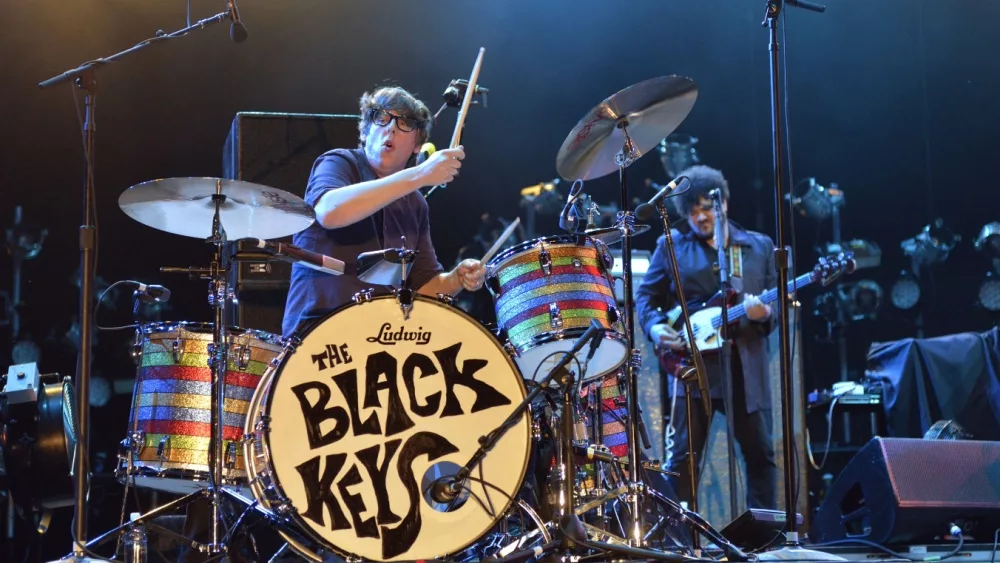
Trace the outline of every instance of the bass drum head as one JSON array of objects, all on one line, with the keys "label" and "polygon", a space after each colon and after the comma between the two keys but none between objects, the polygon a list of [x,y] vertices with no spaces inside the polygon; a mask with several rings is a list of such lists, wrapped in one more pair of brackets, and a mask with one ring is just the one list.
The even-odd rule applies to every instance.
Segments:
[{"label": "bass drum head", "polygon": [[530,415],[526,411],[473,472],[452,506],[433,501],[429,492],[436,477],[453,474],[477,452],[480,438],[499,427],[527,395],[520,372],[494,336],[482,325],[455,307],[417,295],[407,320],[393,295],[343,307],[313,326],[280,364],[263,405],[262,434],[274,484],[296,524],[320,543],[348,557],[384,561],[432,559],[460,551],[484,536],[506,511],[521,488],[527,470],[530,448]]}]

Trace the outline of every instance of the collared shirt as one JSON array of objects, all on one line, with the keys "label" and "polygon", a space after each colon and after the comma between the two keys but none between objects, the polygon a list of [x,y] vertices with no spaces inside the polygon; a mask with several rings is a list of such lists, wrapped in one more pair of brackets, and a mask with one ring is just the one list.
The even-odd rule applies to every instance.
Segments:
[{"label": "collared shirt", "polygon": [[[733,368],[742,367],[742,372],[734,375],[734,382],[743,381],[747,413],[770,407],[770,381],[768,360],[767,337],[774,327],[779,308],[772,305],[772,314],[767,322],[752,322],[745,318],[729,332],[739,357],[734,357]],[[729,221],[731,274],[730,286],[739,293],[738,302],[747,294],[759,295],[776,285],[776,276],[773,241],[766,235],[746,230]],[[675,229],[672,233],[682,285],[690,310],[713,297],[720,289],[719,276],[714,267],[718,260],[718,252],[709,243],[692,232],[681,232]],[[651,259],[648,271],[636,290],[636,311],[638,323],[648,338],[653,325],[666,322],[668,313],[678,302],[665,236],[661,235]],[[714,398],[723,398],[718,353],[704,353],[704,358],[709,377],[710,395]],[[673,389],[673,377],[668,377],[669,389]],[[678,385],[679,393],[683,394],[683,385]]]},{"label": "collared shirt", "polygon": [[[338,229],[325,229],[318,221],[292,238],[295,245],[345,262],[345,275],[331,275],[293,264],[282,329],[283,335],[288,337],[350,302],[352,295],[365,289],[372,289],[375,295],[390,293],[394,287],[366,284],[356,276],[357,256],[365,252],[400,246],[401,237],[405,237],[407,247],[418,251],[408,277],[409,288],[418,289],[443,271],[430,240],[429,209],[423,196],[415,191],[395,200],[376,213],[353,224]],[[335,189],[378,178],[361,149],[335,149],[320,156],[314,163],[304,198],[313,207],[325,193]]]}]

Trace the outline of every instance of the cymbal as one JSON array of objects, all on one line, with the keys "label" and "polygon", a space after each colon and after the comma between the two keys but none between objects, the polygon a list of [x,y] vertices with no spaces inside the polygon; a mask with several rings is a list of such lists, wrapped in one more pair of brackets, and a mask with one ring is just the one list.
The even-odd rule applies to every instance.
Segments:
[{"label": "cymbal", "polygon": [[[607,245],[612,245],[621,241],[624,237],[623,231],[616,227],[592,229],[584,231],[585,235],[600,241]],[[650,225],[640,224],[633,225],[632,234],[633,238],[646,232],[650,229]]]},{"label": "cymbal", "polygon": [[220,206],[219,217],[228,241],[243,238],[271,239],[284,237],[304,230],[316,220],[314,210],[300,198],[283,190],[243,181],[215,178],[169,178],[154,180],[134,185],[123,192],[119,198],[119,207],[130,217],[143,224],[172,234],[205,239],[211,236],[216,203],[212,199],[220,186],[225,200]]},{"label": "cymbal", "polygon": [[[578,179],[585,180],[596,178],[618,171],[619,167],[615,157],[626,144],[625,129],[633,144],[631,162],[658,145],[660,141],[672,133],[688,115],[696,100],[698,91],[695,82],[690,78],[672,75],[654,78],[632,85],[610,96],[590,111],[573,129],[562,144],[556,159],[557,170],[562,177],[571,181]],[[620,128],[620,124],[628,124],[625,128]]]}]

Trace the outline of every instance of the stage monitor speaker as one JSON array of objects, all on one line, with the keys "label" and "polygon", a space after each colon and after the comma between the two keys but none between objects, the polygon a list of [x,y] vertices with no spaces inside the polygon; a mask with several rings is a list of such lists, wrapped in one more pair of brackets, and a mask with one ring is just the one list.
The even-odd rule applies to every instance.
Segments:
[{"label": "stage monitor speaker", "polygon": [[[758,509],[751,508],[742,513],[721,531],[722,535],[729,540],[736,546],[750,550],[759,550],[767,547],[781,537],[785,528],[786,518],[786,512],[782,510]],[[802,514],[796,513],[795,517],[799,528],[805,523]]]},{"label": "stage monitor speaker", "polygon": [[931,542],[948,534],[952,522],[962,528],[967,541],[989,539],[1000,525],[1000,443],[981,441],[931,440],[875,437],[861,449],[833,482],[811,525],[809,536],[812,543],[823,544],[837,540],[861,539],[884,545],[914,542]]},{"label": "stage monitor speaker", "polygon": [[[317,157],[331,149],[358,147],[358,115],[299,114],[290,113],[240,112],[235,116],[223,148],[223,177],[279,188],[302,198],[313,165]],[[272,261],[264,263],[235,263],[230,270],[229,285],[237,292],[238,302],[231,307],[230,323],[243,328],[251,328],[280,334],[286,293],[289,285],[291,266],[285,262]],[[230,252],[237,251],[239,243],[230,244]],[[291,237],[278,240],[290,243]]]}]

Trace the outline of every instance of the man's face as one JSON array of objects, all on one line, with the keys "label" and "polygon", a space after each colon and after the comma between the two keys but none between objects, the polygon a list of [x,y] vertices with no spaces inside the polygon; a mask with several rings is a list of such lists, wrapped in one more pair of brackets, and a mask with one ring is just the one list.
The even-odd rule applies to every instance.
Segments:
[{"label": "man's face", "polygon": [[[688,214],[688,222],[693,232],[704,238],[708,238],[714,236],[715,222],[715,214],[712,200],[707,197],[702,197],[698,203],[692,207]],[[728,213],[727,201],[723,200],[722,205],[722,209],[724,213]]]},{"label": "man's face", "polygon": [[394,110],[376,110],[375,114],[366,137],[364,150],[370,164],[380,176],[386,176],[404,169],[410,157],[419,151],[418,142],[419,123],[411,117]]}]

